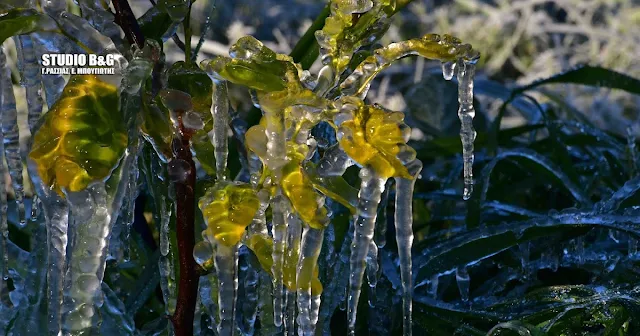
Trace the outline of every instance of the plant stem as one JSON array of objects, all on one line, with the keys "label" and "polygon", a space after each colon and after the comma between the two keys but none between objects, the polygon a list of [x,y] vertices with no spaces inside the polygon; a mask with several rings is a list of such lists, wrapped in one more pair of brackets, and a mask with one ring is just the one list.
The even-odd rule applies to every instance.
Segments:
[{"label": "plant stem", "polygon": [[176,336],[193,336],[193,325],[198,287],[198,277],[196,263],[193,257],[193,251],[195,243],[194,228],[194,214],[195,198],[194,194],[196,178],[196,171],[189,143],[190,134],[183,132],[183,136],[174,138],[173,145],[174,158],[187,162],[190,170],[185,174],[185,178],[174,182],[176,198],[176,227],[179,261],[180,265],[177,303],[174,314],[169,318],[172,322]]},{"label": "plant stem", "polygon": [[191,43],[192,33],[190,25],[191,3],[189,5],[189,9],[185,18],[183,22],[183,26],[185,37],[185,44],[184,42],[185,47],[184,52],[185,50],[185,63],[189,64],[192,62],[191,57]]},{"label": "plant stem", "polygon": [[114,0],[113,5],[116,12],[115,17],[115,23],[119,25],[123,30],[127,39],[130,44],[136,44],[140,48],[144,47],[144,37],[136,19],[127,0]]}]

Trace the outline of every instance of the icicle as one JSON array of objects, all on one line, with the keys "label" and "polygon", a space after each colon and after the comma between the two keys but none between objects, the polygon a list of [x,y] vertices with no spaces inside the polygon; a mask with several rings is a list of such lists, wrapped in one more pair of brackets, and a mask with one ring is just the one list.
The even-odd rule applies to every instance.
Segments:
[{"label": "icicle", "polygon": [[208,314],[212,318],[211,324],[215,327],[211,328],[217,333],[217,326],[219,325],[218,302],[218,281],[215,272],[211,272],[208,275],[200,277],[199,286],[199,294],[201,302]]},{"label": "icicle", "polygon": [[429,293],[433,299],[437,299],[438,297],[439,275],[440,276],[439,274],[434,274],[431,278],[429,282]]},{"label": "icicle", "polygon": [[628,257],[631,259],[635,259],[638,255],[638,240],[635,238],[630,236],[628,239]]},{"label": "icicle", "polygon": [[106,251],[111,228],[111,213],[106,189],[104,183],[97,183],[80,192],[68,193],[67,196],[73,218],[73,240],[71,244],[71,257],[69,261],[69,268],[65,283],[65,313],[63,330],[67,333],[74,335],[86,331],[94,326],[93,318],[96,311],[95,305],[101,306],[102,302],[95,302],[96,298],[101,300],[101,286],[106,257]]},{"label": "icicle", "polygon": [[107,36],[116,42],[120,40],[120,30],[114,22],[114,15],[103,7],[103,0],[78,0],[75,2],[79,5],[83,18],[87,20],[89,24],[104,35]]},{"label": "icicle", "polygon": [[60,26],[66,33],[75,37],[90,50],[94,53],[101,54],[113,54],[115,58],[114,68],[116,73],[119,74],[127,67],[128,62],[124,56],[119,53],[114,43],[110,38],[103,35],[86,22],[85,20],[77,16],[67,12],[62,12],[57,16],[57,21]]},{"label": "icicle", "polygon": [[32,135],[35,133],[35,126],[42,112],[43,105],[42,92],[42,80],[37,59],[33,39],[28,35],[21,35],[16,38],[17,42],[20,65],[21,80],[21,84],[25,89],[28,108],[28,124]]},{"label": "icicle", "polygon": [[[42,77],[42,83],[44,88],[47,106],[48,106],[49,110],[59,98],[61,95],[65,85],[65,81],[62,75],[48,75]],[[35,49],[37,53],[38,59],[41,59],[42,55],[51,51],[46,47],[45,43],[47,36],[43,36],[47,34],[32,34]],[[36,37],[40,37],[39,39]]]},{"label": "icicle", "polygon": [[246,335],[254,335],[255,322],[258,311],[258,291],[259,269],[253,267],[247,262],[243,284],[245,295],[242,303],[243,321],[242,325],[245,328],[241,331]]},{"label": "icicle", "polygon": [[296,336],[297,334],[295,329],[296,321],[296,305],[297,301],[296,296],[296,292],[287,289],[285,290],[286,296],[286,311],[284,315],[284,319],[283,324],[285,326],[284,335]]},{"label": "icicle", "polygon": [[216,171],[217,180],[224,180],[227,178],[226,174],[228,150],[228,136],[227,136],[229,121],[229,104],[227,95],[227,82],[216,80],[212,78],[214,80],[213,91],[213,102],[211,110],[214,126],[213,130],[212,143],[215,149]]},{"label": "icicle", "polygon": [[221,244],[217,244],[215,260],[215,266],[218,279],[218,302],[220,323],[218,327],[218,334],[221,336],[233,335],[236,329],[235,322],[235,315],[238,281],[237,277],[238,269],[238,249],[237,245],[230,247]]},{"label": "icicle", "polygon": [[298,278],[297,274],[298,264],[301,246],[302,224],[300,220],[296,214],[292,212],[287,214],[286,218],[287,232],[287,240],[286,255],[284,263],[284,273],[286,292],[286,304],[287,310],[284,323],[286,333],[290,335],[295,335],[296,309],[296,293],[295,289],[298,288]]},{"label": "icicle", "polygon": [[350,222],[349,228],[344,238],[336,263],[332,268],[332,272],[328,278],[333,279],[327,285],[323,292],[324,301],[320,313],[321,324],[323,325],[323,335],[330,335],[331,331],[330,324],[330,320],[336,308],[346,301],[345,290],[348,284],[348,279],[347,270],[348,266],[352,239],[354,234],[354,223]]},{"label": "icicle", "polygon": [[275,316],[273,302],[273,290],[272,286],[273,282],[269,275],[265,272],[261,272],[259,282],[259,298],[258,307],[260,323],[259,335],[270,336],[279,335],[279,328],[275,324],[274,318]]},{"label": "icicle", "polygon": [[160,253],[161,255],[159,263],[161,282],[161,287],[165,304],[167,314],[173,314],[177,301],[177,288],[174,262],[175,258],[171,249],[170,230],[169,225],[171,221],[172,212],[172,208],[165,195],[154,195],[154,197],[159,197],[160,209],[159,208],[160,214],[159,233],[160,231]]},{"label": "icicle", "polygon": [[458,82],[458,97],[459,105],[458,115],[461,122],[461,128],[460,135],[463,148],[464,180],[464,186],[463,199],[468,200],[473,192],[473,178],[474,142],[476,137],[476,133],[473,127],[473,119],[475,116],[475,112],[473,104],[473,82],[475,71],[475,61],[470,61],[458,60],[458,72],[457,76]]},{"label": "icicle", "polygon": [[457,268],[455,273],[457,285],[461,298],[463,302],[469,302],[469,293],[470,279],[467,268],[466,266],[461,266]]},{"label": "icicle", "polygon": [[18,210],[18,216],[21,227],[26,225],[25,216],[23,183],[23,179],[22,175],[23,169],[20,150],[19,134],[16,105],[10,69],[6,65],[6,57],[4,52],[4,48],[0,48],[0,74],[1,99],[0,112],[5,156],[15,196],[15,200]]},{"label": "icicle", "polygon": [[318,311],[312,311],[313,301],[319,299],[319,295],[312,291],[313,274],[317,265],[317,261],[322,247],[324,235],[324,229],[315,229],[309,226],[305,226],[302,238],[300,257],[298,263],[297,285],[298,291],[298,316],[297,320],[298,324],[298,335],[307,336],[313,336],[315,332],[315,323],[311,317],[318,315]]},{"label": "icicle", "polygon": [[398,249],[403,296],[403,331],[404,335],[412,335],[412,296],[413,286],[411,249],[413,242],[413,233],[412,229],[413,219],[412,205],[415,182],[422,169],[422,162],[419,160],[414,160],[407,164],[407,169],[413,179],[400,178],[396,178],[395,226]]},{"label": "icicle", "polygon": [[375,303],[375,292],[377,284],[377,274],[379,269],[378,258],[378,246],[373,240],[370,244],[366,262],[367,280],[370,288],[368,300],[369,306],[374,307]]},{"label": "icicle", "polygon": [[[47,229],[48,260],[47,279],[48,324],[49,334],[58,335],[61,327],[64,275],[67,265],[67,258],[66,254],[68,239],[68,207],[65,201],[58,196],[55,192],[51,192],[50,196],[42,201]],[[37,176],[36,171],[30,171],[30,176]]]},{"label": "icicle", "polygon": [[631,179],[637,176],[638,170],[638,164],[636,144],[636,138],[633,132],[632,127],[627,127],[626,131],[627,135],[627,139],[626,154],[629,167],[629,173]]},{"label": "icicle", "polygon": [[6,172],[4,164],[4,151],[2,141],[2,135],[0,132],[0,307],[3,306],[10,307],[9,296],[9,289],[7,284],[9,273],[8,262],[9,264],[9,257],[8,242],[9,244],[8,234],[7,211],[8,209],[5,179]]},{"label": "icicle", "polygon": [[442,71],[444,79],[448,81],[452,79],[455,73],[456,63],[455,61],[450,61],[448,62],[442,62]]},{"label": "icicle", "polygon": [[46,13],[52,16],[54,16],[65,10],[66,10],[66,1],[62,0],[40,0],[40,2],[45,12]]},{"label": "icicle", "polygon": [[355,326],[357,313],[357,309],[365,267],[366,257],[368,253],[370,243],[373,237],[378,204],[385,186],[386,180],[378,176],[374,170],[368,167],[363,167],[360,172],[361,184],[359,195],[353,240],[351,247],[350,265],[349,288],[347,299],[348,303],[347,309],[349,334],[352,335],[355,333]]},{"label": "icicle", "polygon": [[278,194],[271,200],[272,214],[273,252],[272,256],[273,262],[272,268],[273,282],[273,296],[274,318],[275,327],[281,327],[283,318],[283,311],[285,307],[283,297],[283,283],[284,279],[283,274],[284,259],[283,259],[285,250],[287,226],[285,221],[285,217],[287,212],[284,198],[278,189]]}]

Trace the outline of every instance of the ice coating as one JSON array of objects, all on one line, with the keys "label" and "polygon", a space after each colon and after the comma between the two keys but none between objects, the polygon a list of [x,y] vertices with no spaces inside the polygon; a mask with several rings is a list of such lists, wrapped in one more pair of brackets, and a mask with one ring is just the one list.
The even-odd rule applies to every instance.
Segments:
[{"label": "ice coating", "polygon": [[6,57],[4,52],[4,48],[0,48],[0,84],[1,92],[0,119],[2,126],[2,131],[4,148],[4,152],[15,196],[15,201],[18,208],[20,224],[22,226],[26,225],[24,202],[24,190],[22,173],[23,168],[20,149],[18,121],[18,115],[11,76],[10,70],[6,65]]}]

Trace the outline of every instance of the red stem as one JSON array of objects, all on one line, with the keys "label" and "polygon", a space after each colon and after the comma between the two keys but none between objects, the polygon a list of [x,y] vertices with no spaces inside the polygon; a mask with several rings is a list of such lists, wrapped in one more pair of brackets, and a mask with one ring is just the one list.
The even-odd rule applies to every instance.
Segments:
[{"label": "red stem", "polygon": [[195,165],[191,153],[189,142],[190,135],[184,132],[182,137],[177,137],[173,142],[174,160],[182,160],[188,163],[189,169],[184,178],[174,182],[176,198],[176,229],[179,261],[180,265],[177,303],[175,313],[169,318],[172,322],[176,336],[193,336],[193,325],[198,287],[198,281],[197,266],[192,253],[195,244],[194,227],[194,210],[195,202],[194,191],[196,179]]}]

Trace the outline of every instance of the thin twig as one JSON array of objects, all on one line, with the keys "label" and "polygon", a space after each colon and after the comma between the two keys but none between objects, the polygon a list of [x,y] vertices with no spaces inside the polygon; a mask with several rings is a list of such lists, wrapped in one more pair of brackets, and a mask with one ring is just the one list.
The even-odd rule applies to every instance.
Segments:
[{"label": "thin twig", "polygon": [[211,3],[211,7],[205,22],[205,24],[200,36],[198,43],[195,49],[194,50],[192,57],[192,61],[196,61],[198,53],[204,42],[206,36],[212,24],[212,22],[211,18],[216,8],[216,1],[214,0]]}]

